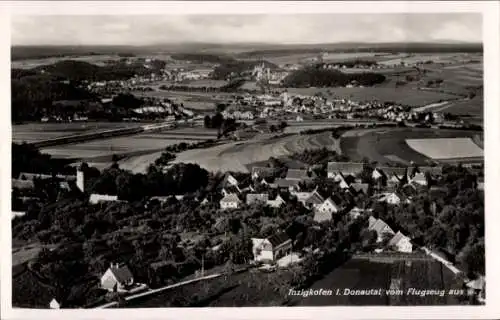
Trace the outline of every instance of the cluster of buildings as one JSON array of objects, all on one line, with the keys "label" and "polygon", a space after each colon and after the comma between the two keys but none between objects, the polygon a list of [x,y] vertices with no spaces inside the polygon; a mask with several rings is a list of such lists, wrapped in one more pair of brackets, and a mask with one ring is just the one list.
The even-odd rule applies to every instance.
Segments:
[{"label": "cluster of buildings", "polygon": [[271,85],[280,85],[282,82],[290,72],[286,70],[282,69],[278,69],[274,70],[269,67],[266,67],[264,63],[260,64],[262,65],[255,66],[252,72],[252,77],[257,81],[261,81],[269,83]]}]

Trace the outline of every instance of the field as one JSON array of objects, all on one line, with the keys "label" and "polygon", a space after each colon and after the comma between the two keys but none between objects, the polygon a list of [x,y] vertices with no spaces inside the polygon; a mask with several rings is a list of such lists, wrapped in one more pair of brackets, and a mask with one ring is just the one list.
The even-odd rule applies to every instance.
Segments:
[{"label": "field", "polygon": [[474,55],[463,53],[440,53],[436,54],[417,54],[403,55],[397,58],[378,61],[379,64],[392,65],[399,64],[402,62],[409,64],[413,64],[419,62],[432,61],[436,63],[460,63],[466,60],[474,58],[475,59],[479,59],[480,55]]},{"label": "field", "polygon": [[[391,262],[377,262],[363,259],[353,258],[342,266],[336,269],[322,279],[313,284],[312,289],[332,290],[334,295],[316,295],[305,298],[299,297],[295,299],[297,306],[318,306],[341,305],[351,306],[362,305],[447,305],[458,304],[457,298],[448,294],[421,296],[417,294],[409,294],[407,289],[412,288],[420,290],[448,290],[452,288],[461,288],[456,286],[453,277],[447,274],[451,272],[436,261],[423,259],[408,261],[395,260]],[[365,289],[382,289],[382,295],[354,295],[344,294],[346,289],[356,290]],[[393,289],[400,289],[403,294],[388,294],[384,291],[391,289],[391,283]],[[339,288],[339,295],[334,294]]]},{"label": "field", "polygon": [[354,161],[360,161],[365,157],[380,164],[394,164],[394,163],[407,165],[412,161],[419,164],[430,164],[433,160],[409,147],[405,139],[421,139],[425,138],[429,139],[444,138],[471,138],[480,133],[476,131],[453,130],[437,129],[399,128],[392,128],[390,129],[374,129],[349,131],[341,137],[341,145],[342,153],[349,157]]},{"label": "field", "polygon": [[439,139],[407,139],[406,141],[409,146],[416,151],[432,159],[437,159],[435,160],[443,159],[484,157],[484,152],[479,146],[475,144],[471,138],[443,138]]},{"label": "field", "polygon": [[[254,139],[241,142],[233,142],[205,149],[188,150],[177,155],[177,159],[173,162],[196,163],[207,170],[212,171],[233,171],[248,172],[247,165],[253,163],[267,160],[271,157],[278,157],[285,156],[308,149],[326,147],[333,150],[338,150],[339,145],[337,140],[333,139],[330,132],[310,135],[292,135],[274,138],[270,135],[262,135]],[[144,168],[148,167],[145,162]]]},{"label": "field", "polygon": [[96,131],[140,126],[145,123],[105,122],[74,122],[70,123],[34,123],[18,125],[12,125],[12,138],[13,142],[20,143],[24,141],[30,143],[48,139]]},{"label": "field", "polygon": [[362,87],[346,88],[342,87],[340,88],[287,88],[288,92],[293,94],[312,95],[321,92],[325,97],[330,98],[351,99],[357,101],[369,101],[376,100],[382,102],[388,102],[390,101],[401,104],[416,107],[423,106],[444,100],[451,100],[459,98],[455,95],[431,91],[421,91],[407,87],[392,88],[386,87]]},{"label": "field", "polygon": [[167,98],[175,101],[179,103],[183,103],[186,108],[200,111],[213,110],[215,107],[215,103],[222,102],[231,94],[227,93],[184,92],[180,91],[161,91],[148,91],[144,92],[138,91],[134,91],[133,94],[139,96],[144,97],[148,97]]},{"label": "field", "polygon": [[195,88],[208,87],[212,87],[219,88],[225,86],[228,82],[223,80],[219,80],[203,79],[205,80],[200,80],[188,81],[190,82],[175,84],[181,86],[186,86]]},{"label": "field", "polygon": [[155,160],[167,146],[183,142],[192,143],[216,138],[216,132],[213,130],[209,130],[201,128],[179,128],[177,129],[159,132],[145,133],[130,136],[96,140],[80,143],[43,148],[40,150],[57,158],[82,159],[99,168],[106,167],[111,164],[111,158],[113,154],[120,155],[126,157],[118,163],[123,163],[125,169],[128,163],[133,163],[136,157],[154,157],[151,162]]},{"label": "field", "polygon": [[114,61],[119,61],[120,57],[113,55],[93,55],[91,56],[67,57],[62,58],[58,57],[39,59],[32,59],[12,61],[11,66],[12,69],[29,69],[34,68],[39,66],[52,64],[64,60],[69,60],[80,61],[90,63],[101,66],[105,65],[107,61],[113,60]]}]

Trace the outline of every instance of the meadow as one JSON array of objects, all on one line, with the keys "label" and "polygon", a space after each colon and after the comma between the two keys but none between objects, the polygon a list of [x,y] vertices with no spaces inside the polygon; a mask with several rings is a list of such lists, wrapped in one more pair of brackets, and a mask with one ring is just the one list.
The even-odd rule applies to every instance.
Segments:
[{"label": "meadow", "polygon": [[111,166],[112,156],[116,154],[122,159],[118,162],[125,169],[134,169],[138,161],[143,164],[143,171],[151,163],[158,158],[167,146],[182,143],[193,143],[216,138],[216,131],[210,129],[198,128],[178,128],[178,129],[156,132],[143,133],[131,136],[112,138],[52,147],[42,148],[41,151],[49,154],[56,158],[63,158],[79,160],[84,160],[88,162],[99,169]]},{"label": "meadow", "polygon": [[30,143],[44,140],[54,138],[90,132],[95,132],[103,130],[138,127],[145,123],[110,122],[73,122],[71,123],[33,123],[17,125],[12,125],[12,141],[18,143],[26,142]]},{"label": "meadow", "polygon": [[437,139],[407,139],[406,142],[412,149],[432,159],[436,159],[437,160],[442,159],[465,158],[484,157],[484,152],[479,146],[475,144],[471,138],[441,138]]},{"label": "meadow", "polygon": [[365,157],[382,165],[399,164],[407,165],[412,162],[423,165],[432,163],[434,160],[425,155],[418,152],[411,148],[406,142],[407,139],[420,139],[424,138],[428,139],[445,138],[471,138],[480,133],[476,131],[438,129],[410,128],[392,128],[381,130],[372,129],[364,130],[358,130],[356,134],[348,132],[341,137],[341,149],[343,153],[354,161],[361,161]]},{"label": "meadow", "polygon": [[198,149],[185,151],[178,154],[174,162],[195,163],[210,171],[231,171],[248,172],[248,165],[253,163],[267,160],[271,157],[280,157],[290,155],[296,152],[301,152],[307,149],[321,148],[326,147],[332,150],[339,150],[339,142],[333,138],[330,132],[308,135],[287,135],[280,137],[273,137],[270,135],[261,135],[251,140],[240,142],[233,142],[205,149]]},{"label": "meadow", "polygon": [[341,87],[339,88],[287,88],[289,93],[303,95],[313,95],[320,92],[326,97],[332,99],[351,99],[355,101],[366,102],[372,101],[391,102],[414,107],[424,106],[433,103],[445,100],[451,100],[459,98],[455,95],[431,91],[421,91],[407,87],[392,88],[388,87],[359,87],[349,88]]}]

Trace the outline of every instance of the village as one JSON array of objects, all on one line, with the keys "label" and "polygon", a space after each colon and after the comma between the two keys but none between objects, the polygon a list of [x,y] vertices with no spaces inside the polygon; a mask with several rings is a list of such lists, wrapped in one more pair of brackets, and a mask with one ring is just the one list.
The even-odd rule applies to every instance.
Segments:
[{"label": "village", "polygon": [[[254,167],[250,174],[238,179],[231,173],[226,173],[217,188],[217,193],[208,194],[202,198],[194,198],[199,207],[216,206],[222,216],[238,209],[248,210],[252,208],[269,208],[276,211],[288,205],[301,206],[309,213],[317,228],[321,229],[324,224],[341,219],[352,221],[359,219],[367,219],[366,230],[374,234],[372,254],[426,254],[447,266],[456,274],[462,273],[442,256],[431,250],[414,243],[410,236],[383,220],[374,216],[373,209],[376,203],[397,207],[409,204],[423,191],[440,194],[446,191],[439,183],[443,167],[386,167],[372,166],[366,163],[344,162],[328,162],[326,176],[319,176],[311,169],[293,169],[279,170],[269,167]],[[282,230],[268,236],[251,238],[252,248],[252,258],[248,265],[262,272],[274,272],[298,263],[308,254],[321,254],[319,248],[311,247],[296,247],[296,243]],[[152,294],[159,289],[149,289],[148,284],[134,282],[134,277],[125,261],[113,262],[100,279],[100,288],[130,298]],[[12,186],[16,191],[12,201],[25,201],[30,199],[22,194],[34,189],[36,180],[56,180],[61,193],[76,187],[80,192],[85,193],[85,172],[78,167],[75,176],[60,175],[56,176],[30,173],[20,173],[19,178],[12,180]],[[115,195],[93,193],[88,195],[89,206],[99,206],[108,203],[127,202]],[[484,276],[478,279],[464,280],[470,294],[475,295],[480,302],[484,300]],[[184,193],[170,196],[155,196],[150,198],[145,205],[168,203],[185,199]],[[50,308],[60,308],[60,304],[55,297],[50,303]],[[13,212],[12,219],[23,218],[24,212]],[[196,277],[203,279],[207,276],[202,268]],[[325,183],[334,185],[334,189],[324,188]],[[222,245],[220,244],[211,248],[216,252]],[[477,190],[482,190],[483,184],[476,184]],[[435,212],[437,204],[433,203],[430,208]]]}]

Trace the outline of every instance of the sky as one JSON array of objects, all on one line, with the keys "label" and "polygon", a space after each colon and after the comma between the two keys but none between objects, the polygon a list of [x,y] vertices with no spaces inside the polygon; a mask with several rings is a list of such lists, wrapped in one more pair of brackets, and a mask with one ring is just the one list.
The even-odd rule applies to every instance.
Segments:
[{"label": "sky", "polygon": [[349,42],[434,42],[445,41],[482,42],[482,22],[480,14],[468,13],[425,13],[421,14],[328,14],[258,15],[167,15],[75,16],[12,16],[11,37],[12,45],[142,45],[195,42],[214,43],[246,43],[303,44]]}]

